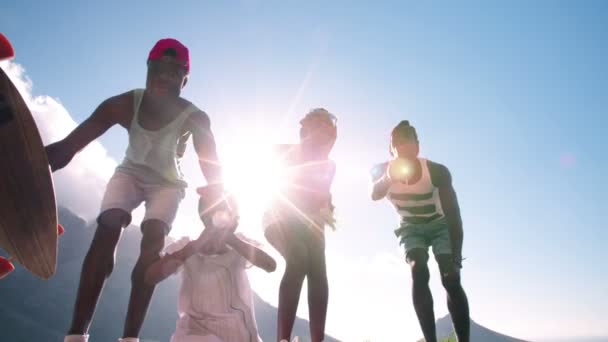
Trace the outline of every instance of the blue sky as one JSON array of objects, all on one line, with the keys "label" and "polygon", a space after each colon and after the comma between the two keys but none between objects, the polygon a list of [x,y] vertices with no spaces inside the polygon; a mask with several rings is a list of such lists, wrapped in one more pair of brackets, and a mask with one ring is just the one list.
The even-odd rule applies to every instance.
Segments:
[{"label": "blue sky", "polygon": [[[294,1],[184,2],[177,4],[147,1],[82,3],[77,1],[54,3],[23,1],[0,5],[0,30],[13,41],[19,63],[33,83],[33,93],[56,97],[79,123],[105,98],[144,85],[146,54],[157,39],[169,36],[180,39],[191,49],[192,78],[182,94],[210,114],[221,153],[233,160],[252,136],[283,142],[297,140],[297,120],[310,108],[324,106],[339,116],[339,138],[332,155],[339,167],[334,189],[341,227],[328,236],[328,256],[343,263],[329,264],[331,297],[328,332],[347,339],[388,336],[404,327],[386,327],[378,334],[382,322],[370,323],[370,332],[349,332],[344,321],[350,308],[343,306],[341,284],[369,277],[365,272],[378,268],[373,310],[383,310],[406,327],[408,336],[420,336],[409,297],[408,265],[392,262],[400,257],[393,231],[398,220],[387,203],[370,202],[367,168],[387,158],[388,132],[399,120],[407,119],[418,128],[422,155],[450,167],[462,211],[465,233],[463,274],[474,320],[496,330],[524,338],[584,335],[608,335],[606,317],[608,279],[607,224],[601,212],[607,209],[608,163],[603,137],[608,126],[608,44],[608,3],[603,1],[493,2],[298,2]],[[126,133],[115,127],[99,140],[113,158],[120,162],[126,145]],[[254,273],[252,285],[270,301],[280,273],[266,280]],[[437,314],[447,312],[436,275],[432,280]],[[184,170],[194,185],[203,183],[190,154]],[[351,289],[353,296],[368,297],[369,284]],[[182,205],[185,217],[193,214],[193,196]],[[252,218],[249,230],[260,233]],[[396,312],[393,303],[404,303]],[[365,261],[369,267],[353,267]]]}]

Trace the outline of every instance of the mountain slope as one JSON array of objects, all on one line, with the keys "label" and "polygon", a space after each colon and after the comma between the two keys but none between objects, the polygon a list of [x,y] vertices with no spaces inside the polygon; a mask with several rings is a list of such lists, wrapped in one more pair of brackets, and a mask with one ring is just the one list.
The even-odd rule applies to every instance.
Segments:
[{"label": "mountain slope", "polygon": [[[470,340],[473,342],[526,342],[526,341],[498,333],[478,324],[471,319],[471,333]],[[454,331],[450,315],[449,314],[436,321],[436,325],[437,337],[442,341],[449,342],[456,341],[454,335]],[[422,339],[418,341],[425,341]]]},{"label": "mountain slope", "polygon": [[[39,280],[18,266],[16,270],[0,282],[0,329],[2,342],[61,341],[69,326],[82,263],[93,236],[94,227],[87,227],[84,221],[65,209],[59,208],[59,218],[66,231],[59,241],[58,272],[50,279],[46,281]],[[92,341],[115,341],[121,336],[130,290],[130,274],[137,257],[141,235],[137,227],[129,227],[124,233],[118,248],[116,267],[101,296],[90,331]],[[141,342],[168,341],[175,327],[179,278],[174,276],[162,282],[156,289],[141,335]],[[264,341],[274,341],[276,337],[276,325],[277,309],[256,296],[254,300],[256,316],[260,335]],[[294,329],[294,334],[300,336],[308,336],[308,324],[306,320],[297,319]],[[332,342],[337,339],[329,337],[325,341]],[[299,341],[307,341],[305,337]]]}]

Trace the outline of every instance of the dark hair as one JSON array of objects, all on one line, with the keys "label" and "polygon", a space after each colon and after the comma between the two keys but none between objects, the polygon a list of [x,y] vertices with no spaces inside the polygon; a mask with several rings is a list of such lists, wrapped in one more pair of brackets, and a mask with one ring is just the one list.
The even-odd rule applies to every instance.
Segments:
[{"label": "dark hair", "polygon": [[416,131],[414,127],[410,125],[409,121],[407,120],[402,120],[398,125],[394,127],[391,133],[392,137],[396,137],[398,136],[403,137],[412,138],[418,141],[418,139]]},{"label": "dark hair", "polygon": [[395,126],[391,132],[391,142],[389,145],[389,153],[392,154],[392,140],[397,137],[401,137],[411,139],[418,143],[418,138],[416,130],[413,126],[411,126],[408,120],[402,120]]}]

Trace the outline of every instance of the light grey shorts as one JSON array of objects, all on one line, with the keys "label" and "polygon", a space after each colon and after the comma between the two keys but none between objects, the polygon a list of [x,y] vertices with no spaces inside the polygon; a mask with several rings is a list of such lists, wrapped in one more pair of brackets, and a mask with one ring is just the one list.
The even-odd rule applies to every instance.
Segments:
[{"label": "light grey shorts", "polygon": [[110,209],[121,209],[130,214],[135,209],[143,202],[145,203],[145,210],[144,221],[151,219],[159,220],[163,222],[167,225],[167,235],[176,216],[179,205],[185,194],[185,189],[180,186],[167,183],[151,183],[145,182],[139,177],[130,173],[118,169],[108,182],[102,202],[101,207],[101,213]]}]

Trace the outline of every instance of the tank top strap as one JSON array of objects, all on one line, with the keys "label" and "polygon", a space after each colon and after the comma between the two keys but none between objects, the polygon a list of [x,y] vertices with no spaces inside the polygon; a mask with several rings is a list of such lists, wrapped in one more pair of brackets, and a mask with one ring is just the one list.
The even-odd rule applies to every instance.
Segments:
[{"label": "tank top strap", "polygon": [[137,89],[133,90],[133,118],[131,124],[132,127],[134,123],[138,123],[139,112],[143,98],[144,93],[144,89]]},{"label": "tank top strap", "polygon": [[186,107],[170,125],[171,127],[170,129],[179,129],[184,126],[184,124],[188,119],[192,113],[194,113],[201,110],[193,104],[190,104],[190,105]]},{"label": "tank top strap", "polygon": [[430,181],[430,174],[428,166],[428,162],[427,159],[423,158],[418,158],[419,161],[421,166],[421,180],[426,179],[424,180],[429,179]]}]

